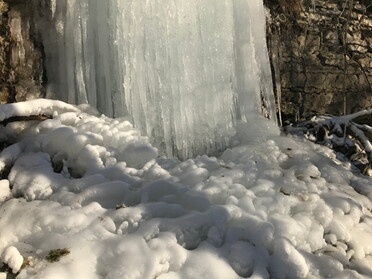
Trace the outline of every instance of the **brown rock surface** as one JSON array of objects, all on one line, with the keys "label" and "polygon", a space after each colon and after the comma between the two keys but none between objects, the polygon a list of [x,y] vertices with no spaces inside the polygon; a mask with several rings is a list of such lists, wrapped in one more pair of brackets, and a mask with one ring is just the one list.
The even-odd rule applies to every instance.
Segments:
[{"label": "brown rock surface", "polygon": [[281,94],[281,109],[283,113],[283,118],[291,121],[304,119],[315,114],[328,114],[340,115],[346,113],[350,113],[367,108],[372,107],[372,12],[363,1],[341,0],[265,0],[266,4],[270,9],[268,19],[268,35],[272,61],[275,71],[277,93]]},{"label": "brown rock surface", "polygon": [[10,0],[6,1],[0,0],[0,77],[0,103],[5,103],[32,99],[44,96],[45,91],[44,84],[45,80],[43,66],[43,56],[42,47],[38,44],[36,39],[33,34],[29,19],[27,15],[28,11],[24,1]]},{"label": "brown rock surface", "polygon": [[11,80],[12,80],[9,62],[10,50],[9,52],[10,47],[10,43],[8,23],[8,6],[4,1],[0,0],[0,17],[1,15],[0,22],[0,103],[5,103],[11,100],[10,95],[11,90],[10,85]]}]

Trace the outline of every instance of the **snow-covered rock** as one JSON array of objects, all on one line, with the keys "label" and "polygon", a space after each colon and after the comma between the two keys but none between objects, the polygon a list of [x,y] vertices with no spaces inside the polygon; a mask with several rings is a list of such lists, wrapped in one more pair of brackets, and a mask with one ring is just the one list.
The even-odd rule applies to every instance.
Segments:
[{"label": "snow-covered rock", "polygon": [[9,180],[5,179],[1,180],[0,181],[0,203],[5,201],[7,199],[11,197],[11,193],[9,185]]},{"label": "snow-covered rock", "polygon": [[12,246],[8,247],[2,252],[1,257],[2,262],[6,264],[11,268],[13,273],[17,273],[20,270],[24,260],[22,256],[16,247]]}]

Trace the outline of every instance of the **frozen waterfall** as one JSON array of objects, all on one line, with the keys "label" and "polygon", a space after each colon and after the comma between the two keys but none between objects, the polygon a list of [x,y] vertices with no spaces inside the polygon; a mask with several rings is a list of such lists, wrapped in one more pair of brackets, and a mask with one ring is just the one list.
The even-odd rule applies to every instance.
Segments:
[{"label": "frozen waterfall", "polygon": [[38,0],[39,9],[34,19],[45,49],[49,96],[72,103],[89,103],[103,113],[113,117],[127,116],[144,133],[152,139],[154,144],[167,154],[186,158],[198,154],[211,153],[226,147],[234,134],[239,120],[256,127],[263,107],[275,122],[271,77],[265,39],[265,16],[262,0],[70,0]]}]

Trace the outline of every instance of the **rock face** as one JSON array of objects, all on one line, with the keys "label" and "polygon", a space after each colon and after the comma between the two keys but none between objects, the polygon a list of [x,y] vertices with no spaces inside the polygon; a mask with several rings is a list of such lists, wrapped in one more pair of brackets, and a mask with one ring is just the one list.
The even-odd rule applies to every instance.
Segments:
[{"label": "rock face", "polygon": [[33,33],[28,15],[27,5],[25,5],[25,1],[13,0],[4,1],[0,0],[0,76],[0,103],[4,103],[27,100],[37,98],[44,96],[45,90],[44,84],[46,79],[44,75],[43,64],[44,59],[43,55],[42,46],[37,44],[37,40]]},{"label": "rock face", "polygon": [[276,90],[281,100],[282,119],[291,121],[300,120],[315,114],[321,114],[328,113],[338,115],[354,112],[372,106],[372,11],[363,1],[329,0],[265,0],[268,10],[268,35],[272,61],[276,82]]},{"label": "rock face", "polygon": [[0,22],[0,103],[5,103],[10,101],[10,81],[11,77],[10,76],[10,69],[9,60],[10,54],[9,49],[10,43],[8,23],[8,15],[7,17],[8,7],[4,1],[0,0],[0,17],[1,15]]},{"label": "rock face", "polygon": [[[372,7],[367,8],[371,1],[363,0],[264,0],[268,10],[268,40],[271,51],[272,66],[275,77],[276,90],[284,120],[292,121],[304,119],[315,114],[321,114],[328,113],[338,115],[357,111],[364,108],[372,107]],[[46,74],[44,68],[44,57],[43,48],[32,28],[31,14],[33,10],[46,7],[35,7],[34,2],[27,0],[0,0],[0,103],[25,100],[45,96]]]}]

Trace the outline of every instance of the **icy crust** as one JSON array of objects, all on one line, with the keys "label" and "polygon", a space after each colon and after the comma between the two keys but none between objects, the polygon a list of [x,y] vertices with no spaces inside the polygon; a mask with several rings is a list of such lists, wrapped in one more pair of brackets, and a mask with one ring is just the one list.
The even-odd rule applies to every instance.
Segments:
[{"label": "icy crust", "polygon": [[[9,264],[19,279],[86,279],[149,278],[171,279],[209,278],[213,279],[260,278],[372,278],[372,202],[371,179],[353,174],[348,168],[335,159],[335,155],[328,148],[286,137],[276,137],[261,143],[241,144],[224,152],[220,158],[202,156],[182,162],[176,159],[158,158],[155,150],[128,122],[93,116],[76,109],[52,114],[55,118],[38,123],[10,123],[2,132],[18,142],[3,150],[0,155],[3,165],[12,166],[8,179],[0,183],[4,199],[0,201],[0,249],[1,261]],[[66,248],[70,253],[52,264],[45,257],[53,250]],[[29,107],[32,113],[39,109],[36,102]],[[8,182],[12,188],[11,195],[5,191]],[[25,260],[24,267],[19,270],[22,256]],[[10,107],[0,105],[0,112]]]}]

